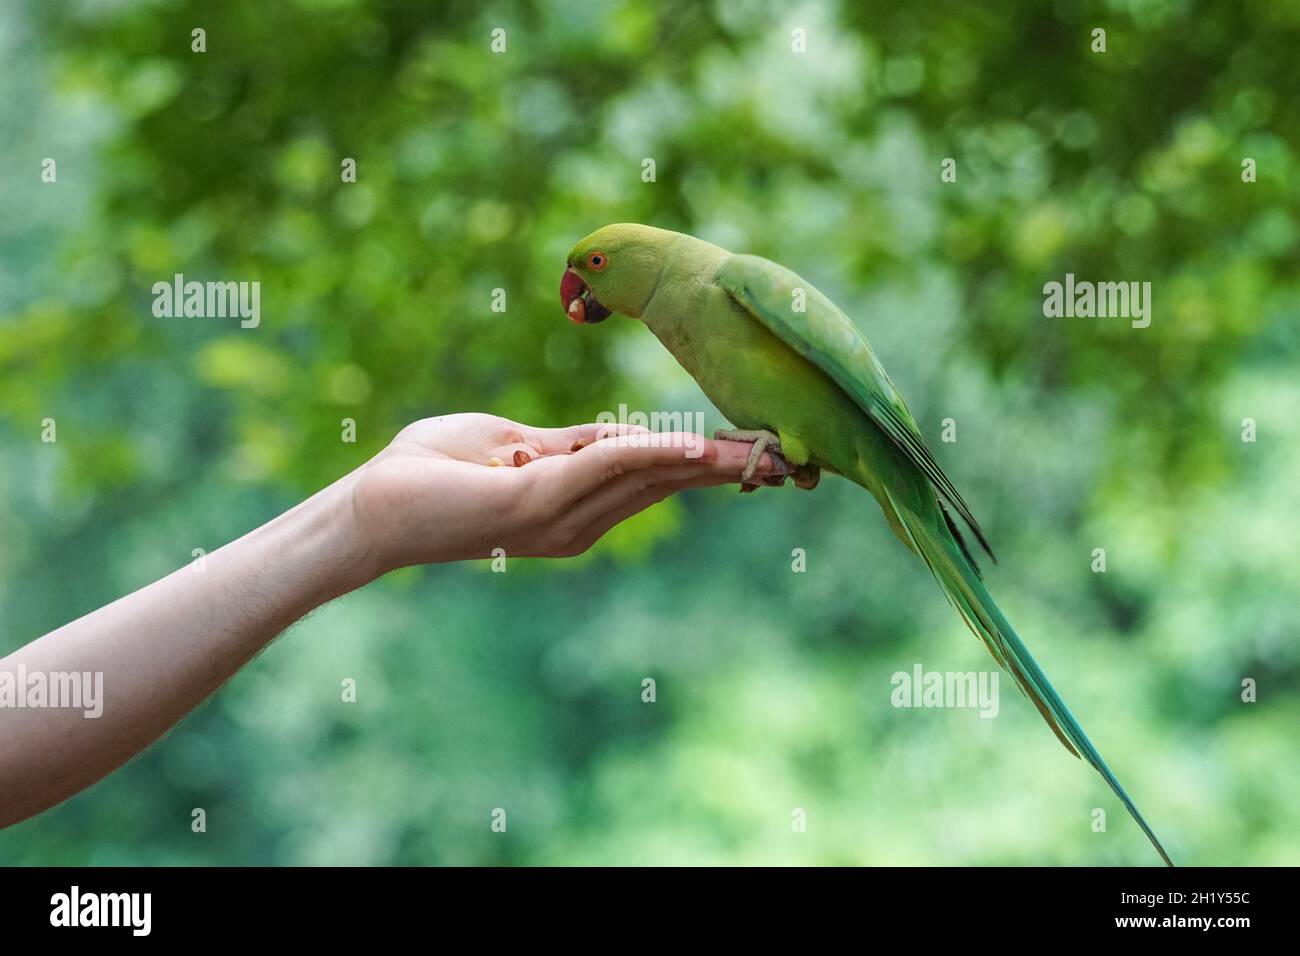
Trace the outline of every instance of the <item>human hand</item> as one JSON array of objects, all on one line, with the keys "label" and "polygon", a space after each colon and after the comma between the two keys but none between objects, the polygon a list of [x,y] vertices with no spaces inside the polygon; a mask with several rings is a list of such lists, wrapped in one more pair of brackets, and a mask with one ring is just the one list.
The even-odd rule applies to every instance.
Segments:
[{"label": "human hand", "polygon": [[[613,526],[679,490],[738,482],[751,447],[746,443],[713,440],[687,433],[652,433],[643,428],[597,423],[558,428],[536,428],[487,414],[465,413],[421,420],[402,430],[385,450],[352,475],[351,503],[358,534],[374,575],[408,565],[487,557],[498,547],[510,556],[571,556],[583,553]],[[764,455],[759,474],[771,474],[772,460]]]},{"label": "human hand", "polygon": [[[615,524],[681,489],[739,481],[751,445],[604,424],[540,430],[481,413],[425,419],[402,430],[385,450],[358,469],[281,515],[204,557],[198,572],[190,565],[21,647],[0,662],[0,669],[103,675],[102,714],[88,722],[76,708],[22,708],[5,717],[5,733],[0,735],[0,828],[37,813],[96,781],[139,752],[231,677],[277,634],[311,610],[399,566],[488,556],[498,547],[513,556],[560,556],[580,554]],[[764,457],[759,473],[772,473],[772,460]]]}]

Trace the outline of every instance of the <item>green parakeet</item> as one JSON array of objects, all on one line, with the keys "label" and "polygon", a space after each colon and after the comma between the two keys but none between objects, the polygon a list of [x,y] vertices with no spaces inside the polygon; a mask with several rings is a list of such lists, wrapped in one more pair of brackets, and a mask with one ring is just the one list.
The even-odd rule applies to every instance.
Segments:
[{"label": "green parakeet", "polygon": [[964,500],[931,455],[910,412],[861,332],[829,299],[791,270],[759,257],[735,254],[691,236],[637,224],[612,224],[593,233],[573,246],[561,284],[561,302],[572,321],[588,325],[618,313],[642,320],[736,427],[717,436],[755,443],[741,487],[751,491],[760,480],[753,473],[764,450],[786,465],[797,485],[812,488],[823,469],[846,478],[872,492],[897,538],[925,563],[965,622],[1033,703],[1067,750],[1089,762],[1103,777],[1168,864],[1173,865],[1160,842],[991,597],[952,513],[961,519],[992,558],[986,538]]}]

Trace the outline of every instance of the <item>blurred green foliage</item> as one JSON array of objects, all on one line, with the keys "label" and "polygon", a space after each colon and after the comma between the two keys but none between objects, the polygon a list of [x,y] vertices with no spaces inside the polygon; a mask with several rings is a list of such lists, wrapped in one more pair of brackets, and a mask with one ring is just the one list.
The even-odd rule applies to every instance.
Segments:
[{"label": "blurred green foliage", "polygon": [[[618,407],[716,412],[645,330],[624,319],[583,330],[566,323],[557,296],[565,252],[606,221],[646,221],[780,260],[815,282],[860,322],[1000,553],[989,585],[1178,861],[1203,864],[1300,863],[1300,654],[1295,613],[1300,586],[1300,284],[1297,280],[1300,3],[1119,0],[1108,3],[698,3],[81,2],[5,6],[0,22],[0,560],[0,654],[226,543],[362,462],[413,418],[476,409],[538,424],[569,424]],[[691,493],[629,523],[582,560],[405,570],[311,615],[154,748],[95,788],[0,836],[0,863],[1154,863],[1153,852],[1096,775],[1067,755],[1008,682],[996,721],[967,710],[897,710],[888,702],[894,670],[989,670],[991,663],[861,490],[831,478],[815,492]],[[188,278],[262,282],[262,323],[153,317],[150,287],[180,271]],[[1065,276],[1153,283],[1153,323],[1042,317],[1042,286]],[[358,679],[358,703],[340,704],[341,678]],[[490,832],[492,808],[508,809],[508,834]],[[191,808],[207,809],[208,833],[190,833]],[[42,158],[57,158],[57,184],[39,182]],[[791,549],[807,549],[808,573],[791,573]],[[357,160],[357,183],[339,182],[343,157]],[[641,703],[642,678],[658,680],[658,702]],[[357,444],[340,442],[342,418],[358,422]],[[1245,677],[1258,681],[1259,703],[1240,702]],[[57,420],[58,443],[40,442],[42,419]],[[207,30],[207,53],[190,52],[192,28]],[[939,442],[942,419],[957,420],[957,442]],[[791,833],[794,807],[807,810],[808,833]],[[957,182],[939,181],[944,157],[957,159]],[[1107,832],[1091,832],[1093,807],[1108,811]],[[1107,52],[1090,51],[1093,28],[1107,29]],[[1107,573],[1089,570],[1096,547],[1107,549]],[[1257,421],[1258,442],[1241,441],[1242,419]],[[806,30],[808,53],[791,51],[793,29]]]}]

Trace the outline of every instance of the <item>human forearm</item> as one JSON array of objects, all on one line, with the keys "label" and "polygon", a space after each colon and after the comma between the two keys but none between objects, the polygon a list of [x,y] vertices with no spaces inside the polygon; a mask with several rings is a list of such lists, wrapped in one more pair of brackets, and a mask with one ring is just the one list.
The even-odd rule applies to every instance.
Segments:
[{"label": "human forearm", "polygon": [[356,535],[351,498],[351,475],[252,532],[164,578],[52,632],[0,660],[0,672],[53,675],[60,673],[102,674],[102,712],[90,719],[81,708],[46,707],[0,708],[0,826],[9,825],[47,808],[103,777],[152,742],[221,685],[280,632],[319,605],[367,582],[376,572]]}]

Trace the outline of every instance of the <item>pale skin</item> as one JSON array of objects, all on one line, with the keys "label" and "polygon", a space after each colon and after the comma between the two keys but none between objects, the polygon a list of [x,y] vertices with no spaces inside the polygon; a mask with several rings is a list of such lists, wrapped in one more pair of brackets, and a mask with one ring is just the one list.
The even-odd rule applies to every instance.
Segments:
[{"label": "pale skin", "polygon": [[[488,557],[499,547],[510,557],[566,557],[584,552],[614,525],[678,491],[737,482],[749,463],[750,444],[606,425],[535,428],[488,415],[464,414],[422,420],[407,427],[375,458],[287,512],[195,563],[33,641],[0,660],[0,671],[103,673],[103,714],[93,720],[74,708],[0,708],[0,828],[29,818],[91,785],[143,750],[224,683],[278,634],[312,610],[399,567]],[[770,455],[757,466],[760,477],[775,471]]]}]

